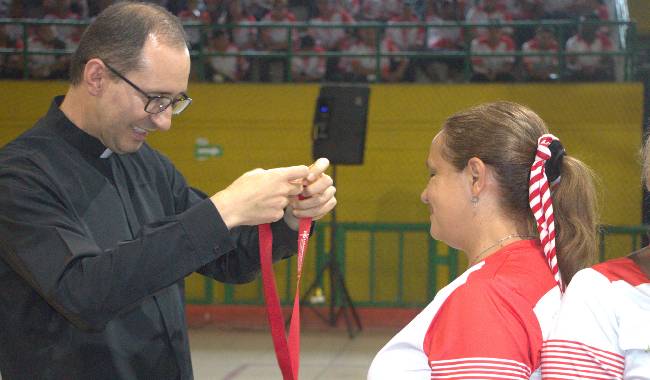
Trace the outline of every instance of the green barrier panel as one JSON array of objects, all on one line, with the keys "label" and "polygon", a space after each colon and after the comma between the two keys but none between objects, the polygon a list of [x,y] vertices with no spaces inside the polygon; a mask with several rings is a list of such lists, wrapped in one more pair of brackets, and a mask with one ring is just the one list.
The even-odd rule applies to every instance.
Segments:
[{"label": "green barrier panel", "polygon": [[[430,238],[428,224],[366,223],[339,223],[337,227],[337,249],[336,256],[355,305],[375,307],[423,307],[432,299],[436,291],[450,282],[466,269],[467,264],[464,254]],[[599,234],[600,261],[623,256],[639,248],[650,230],[650,226],[601,226]],[[199,275],[204,289],[200,297],[188,297],[187,302],[197,304],[246,304],[263,305],[263,299],[260,279],[255,281],[250,288],[255,290],[251,295],[243,291],[241,298],[236,290],[239,286],[225,285]],[[312,238],[310,252],[306,259],[311,265],[313,270],[309,271],[306,264],[302,289],[303,293],[314,280],[325,293],[329,294],[329,277],[316,278],[328,256],[325,242],[329,237],[329,227],[324,223],[319,223]],[[282,295],[280,300],[285,304],[291,304],[295,285],[295,259],[276,265],[276,279]],[[367,260],[355,260],[368,264],[361,273],[349,265],[357,265],[348,259],[352,256],[357,257],[367,255]],[[414,264],[409,264],[409,256],[425,259]],[[407,247],[423,247],[419,252],[408,252]],[[362,252],[356,249],[365,244],[368,249]],[[382,250],[378,242],[391,247]],[[342,300],[341,294],[337,293],[337,300]],[[309,303],[309,296],[303,299]]]}]

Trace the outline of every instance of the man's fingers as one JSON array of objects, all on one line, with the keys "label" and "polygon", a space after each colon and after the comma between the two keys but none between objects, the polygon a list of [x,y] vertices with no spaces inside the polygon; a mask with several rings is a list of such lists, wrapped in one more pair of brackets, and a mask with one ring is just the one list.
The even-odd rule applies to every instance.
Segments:
[{"label": "man's fingers", "polygon": [[303,187],[301,183],[290,182],[289,185],[290,186],[287,192],[288,197],[289,196],[296,196],[302,193],[303,191]]},{"label": "man's fingers", "polygon": [[297,218],[311,218],[314,220],[318,220],[324,216],[334,208],[337,203],[337,199],[335,197],[331,197],[326,203],[313,207],[306,209],[293,209],[293,215]]},{"label": "man's fingers", "polygon": [[275,172],[281,175],[284,180],[291,181],[300,180],[308,176],[309,170],[307,166],[303,165],[297,165],[299,166],[286,167],[282,168],[270,169],[270,171]]},{"label": "man's fingers", "polygon": [[251,170],[243,174],[242,176],[247,176],[259,174],[263,173],[265,170],[261,168],[257,168],[252,170]]},{"label": "man's fingers", "polygon": [[321,174],[315,181],[305,186],[304,190],[302,195],[305,197],[309,197],[323,192],[329,187],[333,186],[333,180],[329,175],[325,174]]},{"label": "man's fingers", "polygon": [[326,158],[319,158],[310,166],[309,170],[309,174],[306,179],[310,182],[312,182],[318,178],[321,174],[325,172],[329,166],[329,160]]},{"label": "man's fingers", "polygon": [[325,203],[334,196],[336,191],[336,187],[331,186],[323,192],[302,200],[293,200],[292,203],[296,209],[307,209],[320,206],[321,204]]}]

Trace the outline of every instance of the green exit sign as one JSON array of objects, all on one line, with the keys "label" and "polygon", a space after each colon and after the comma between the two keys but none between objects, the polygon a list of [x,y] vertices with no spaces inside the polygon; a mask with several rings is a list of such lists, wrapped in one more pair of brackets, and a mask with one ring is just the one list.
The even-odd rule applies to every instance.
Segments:
[{"label": "green exit sign", "polygon": [[194,153],[195,159],[200,160],[206,160],[212,157],[221,157],[223,154],[223,149],[220,145],[216,144],[210,144],[206,138],[197,138],[195,144],[194,149]]}]

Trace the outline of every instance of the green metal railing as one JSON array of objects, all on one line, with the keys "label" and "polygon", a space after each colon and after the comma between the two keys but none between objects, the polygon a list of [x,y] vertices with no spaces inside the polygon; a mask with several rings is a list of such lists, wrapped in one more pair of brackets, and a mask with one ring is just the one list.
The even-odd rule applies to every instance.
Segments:
[{"label": "green metal railing", "polygon": [[[603,225],[599,230],[599,260],[602,261],[627,254],[637,250],[641,248],[644,241],[650,234],[650,225],[623,226]],[[619,249],[613,255],[611,252],[613,246]],[[612,243],[610,246],[608,243]]]},{"label": "green metal railing", "polygon": [[[187,29],[198,28],[201,32],[201,42],[189,52],[197,64],[200,80],[205,78],[205,58],[214,56],[225,57],[236,56],[261,59],[286,59],[285,76],[288,82],[292,80],[291,66],[293,57],[317,56],[322,57],[375,57],[375,81],[381,82],[381,59],[385,57],[393,58],[400,57],[418,59],[449,58],[454,57],[464,59],[464,78],[468,81],[472,73],[471,57],[487,57],[504,56],[520,58],[526,56],[557,56],[559,63],[559,75],[562,80],[566,72],[566,57],[574,55],[593,55],[619,57],[623,59],[623,80],[635,80],[636,35],[636,23],[623,21],[591,21],[585,23],[611,28],[616,31],[617,37],[614,44],[620,47],[613,51],[593,53],[569,53],[564,50],[564,42],[579,25],[577,21],[558,20],[554,21],[516,21],[499,23],[499,27],[522,28],[533,28],[546,25],[556,31],[556,36],[559,43],[558,53],[528,53],[520,51],[509,53],[473,53],[470,49],[471,29],[495,25],[482,23],[446,22],[437,23],[423,22],[385,23],[367,22],[351,24],[337,24],[313,25],[308,22],[282,23],[259,22],[254,24],[238,25],[229,24],[209,25],[193,22],[187,22],[183,24]],[[319,52],[297,52],[292,42],[298,32],[316,28],[354,30],[364,28],[372,28],[381,32],[391,28],[423,28],[425,37],[424,45],[416,51],[386,52],[381,50],[381,38],[376,39],[375,53],[353,53],[337,51]],[[228,29],[243,28],[255,28],[260,35],[262,29],[273,28],[282,28],[287,30],[287,41],[288,47],[286,51],[249,51],[230,53],[210,51],[206,47],[207,31],[212,28]],[[0,19],[0,25],[21,25],[24,49],[0,48],[0,54],[21,54],[23,58],[23,77],[29,79],[28,57],[32,55],[54,55],[69,54],[74,51],[68,49],[56,50],[30,50],[28,32],[30,26],[47,25],[86,27],[88,21],[16,19]],[[461,28],[465,37],[464,50],[452,51],[434,51],[425,49],[429,28]]]},{"label": "green metal railing", "polygon": [[[450,282],[466,269],[467,263],[463,254],[429,237],[429,224],[369,223],[338,223],[336,229],[335,257],[342,273],[347,280],[348,288],[356,305],[378,307],[420,307],[426,305],[440,288]],[[640,248],[643,240],[650,231],[650,225],[634,226],[601,226],[599,233],[600,261],[622,256]],[[260,279],[250,285],[252,297],[244,298],[237,297],[237,286],[222,284],[201,276],[204,291],[201,295],[188,298],[188,303],[201,304],[264,304]],[[330,238],[328,223],[318,223],[311,243],[316,245],[310,253],[312,266],[310,274],[306,262],[302,283],[304,292],[312,281],[317,281],[319,287],[328,293],[329,287],[327,276],[316,278],[329,258],[327,243]],[[295,286],[295,260],[288,260],[275,266],[279,289],[283,289],[280,296],[283,303],[290,304]],[[387,265],[384,261],[385,272],[379,269],[381,261],[387,258],[395,258]],[[406,286],[407,282],[416,283],[415,291],[407,291]],[[380,283],[388,297],[382,297],[378,288]],[[404,265],[409,258],[418,265]],[[363,268],[359,271],[351,270],[352,265]],[[337,300],[343,299],[338,293]],[[410,250],[407,245],[415,248]]]}]

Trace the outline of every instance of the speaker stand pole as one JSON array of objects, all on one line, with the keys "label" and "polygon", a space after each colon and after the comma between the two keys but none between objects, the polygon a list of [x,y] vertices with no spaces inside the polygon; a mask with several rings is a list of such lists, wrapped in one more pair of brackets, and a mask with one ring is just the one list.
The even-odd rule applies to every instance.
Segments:
[{"label": "speaker stand pole", "polygon": [[[354,338],[356,334],[362,330],[362,324],[346,285],[344,277],[341,271],[336,252],[337,222],[336,207],[331,211],[330,234],[330,244],[327,262],[323,266],[318,272],[314,281],[303,295],[300,304],[308,305],[318,316],[322,320],[335,328],[341,313],[345,320],[349,337]],[[313,305],[309,302],[308,297],[315,289],[322,287],[322,278],[326,270],[329,270],[330,288],[330,293],[329,314],[328,318],[323,317]],[[336,184],[336,165],[332,165],[332,179]],[[339,306],[338,297],[340,291],[342,298]],[[352,321],[348,312],[352,314]]]}]

